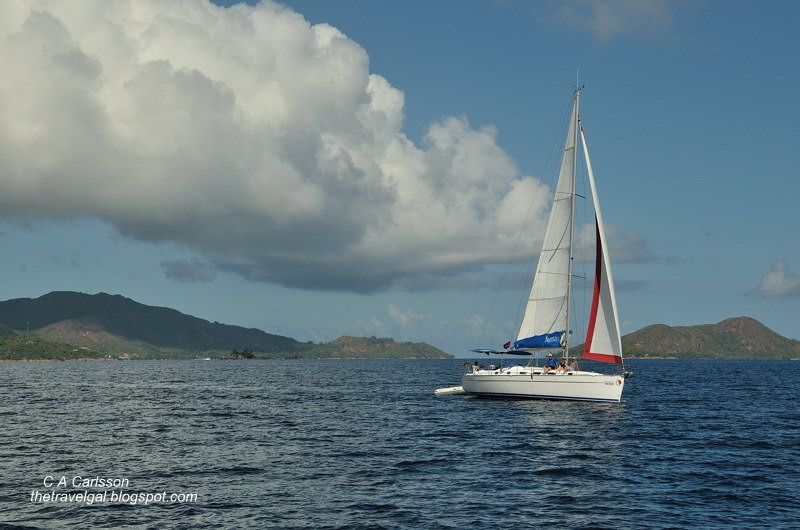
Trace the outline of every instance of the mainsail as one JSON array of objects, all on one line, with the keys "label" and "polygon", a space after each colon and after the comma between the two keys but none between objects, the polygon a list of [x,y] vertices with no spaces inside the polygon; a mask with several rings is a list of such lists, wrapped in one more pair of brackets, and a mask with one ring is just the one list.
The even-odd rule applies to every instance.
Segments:
[{"label": "mainsail", "polygon": [[[578,113],[578,92],[576,91],[558,182],[531,291],[517,338],[518,343],[526,339],[558,332],[566,332],[569,326],[569,310],[572,251],[573,221]],[[550,344],[540,347],[554,347]],[[555,347],[564,346],[556,343]]]}]

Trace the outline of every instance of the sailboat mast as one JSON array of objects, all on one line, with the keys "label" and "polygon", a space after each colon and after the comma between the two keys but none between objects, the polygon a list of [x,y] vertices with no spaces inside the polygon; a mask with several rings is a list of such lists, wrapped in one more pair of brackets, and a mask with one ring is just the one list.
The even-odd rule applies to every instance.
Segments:
[{"label": "sailboat mast", "polygon": [[572,120],[573,129],[568,132],[572,137],[572,147],[573,151],[571,172],[570,213],[570,228],[568,249],[569,253],[567,278],[566,307],[566,321],[564,355],[565,359],[569,365],[570,332],[570,318],[571,296],[573,273],[573,245],[574,237],[575,211],[577,160],[578,132],[579,126],[579,109],[580,87],[576,86]]}]

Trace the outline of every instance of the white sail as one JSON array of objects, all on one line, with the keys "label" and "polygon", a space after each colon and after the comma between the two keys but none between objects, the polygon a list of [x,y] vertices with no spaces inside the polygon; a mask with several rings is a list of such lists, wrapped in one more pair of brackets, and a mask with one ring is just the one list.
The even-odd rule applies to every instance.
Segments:
[{"label": "white sail", "polygon": [[566,330],[569,326],[568,317],[571,265],[571,243],[573,228],[577,128],[578,120],[578,96],[577,91],[575,99],[564,149],[562,163],[553,203],[532,287],[517,340],[543,334]]},{"label": "white sail", "polygon": [[580,132],[582,146],[594,204],[596,224],[596,262],[593,298],[583,356],[584,358],[607,362],[622,363],[622,349],[615,293],[604,227],[595,182],[583,129],[581,127]]}]

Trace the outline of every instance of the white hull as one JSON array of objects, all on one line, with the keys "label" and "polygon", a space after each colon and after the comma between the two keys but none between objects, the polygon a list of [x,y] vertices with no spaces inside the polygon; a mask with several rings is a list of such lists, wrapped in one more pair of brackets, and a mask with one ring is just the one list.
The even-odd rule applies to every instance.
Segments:
[{"label": "white hull", "polygon": [[468,393],[481,396],[542,399],[575,400],[620,402],[626,378],[620,375],[607,375],[594,372],[575,371],[559,374],[552,372],[541,376],[541,369],[515,366],[496,370],[487,370],[479,369],[464,375],[462,379],[462,388]]}]

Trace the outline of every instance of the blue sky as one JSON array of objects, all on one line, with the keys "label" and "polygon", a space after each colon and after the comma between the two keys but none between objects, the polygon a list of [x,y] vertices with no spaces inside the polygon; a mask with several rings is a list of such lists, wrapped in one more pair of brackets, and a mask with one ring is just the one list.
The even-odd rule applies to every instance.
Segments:
[{"label": "blue sky", "polygon": [[[798,50],[796,36],[800,4],[789,1],[446,1],[431,2],[295,1],[224,7],[198,0],[181,2],[134,1],[61,3],[40,0],[0,5],[1,56],[0,167],[0,242],[4,247],[2,299],[39,296],[53,290],[112,293],[205,318],[313,341],[329,341],[341,335],[374,335],[429,343],[459,356],[472,347],[497,347],[515,334],[519,303],[527,287],[500,277],[519,278],[536,247],[551,182],[544,169],[562,123],[577,73],[584,85],[582,114],[611,240],[623,334],[654,323],[693,325],[750,315],[785,336],[800,339],[800,248],[798,244],[797,123]],[[529,206],[531,213],[519,247],[513,244]]]}]

